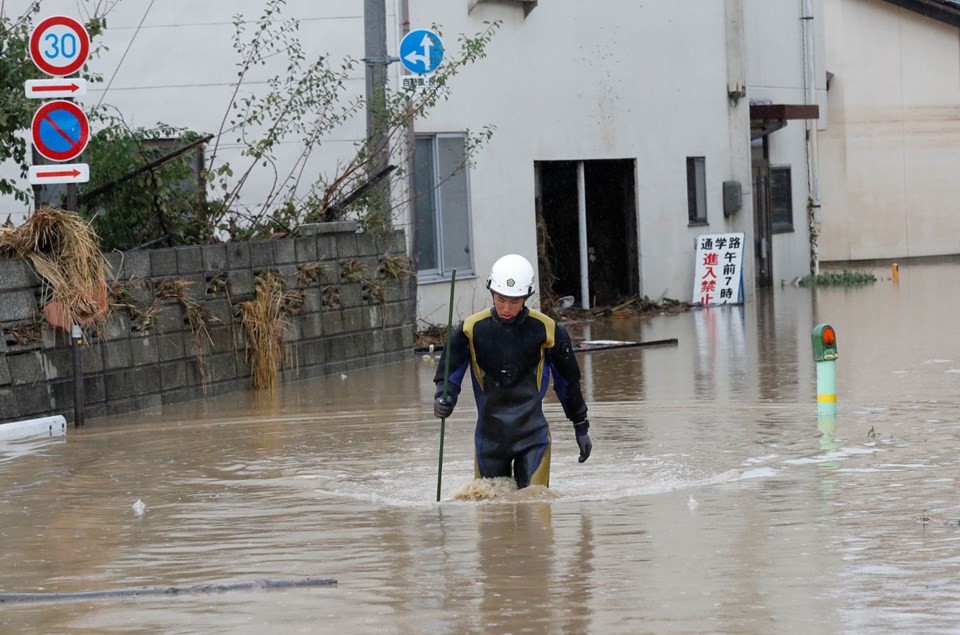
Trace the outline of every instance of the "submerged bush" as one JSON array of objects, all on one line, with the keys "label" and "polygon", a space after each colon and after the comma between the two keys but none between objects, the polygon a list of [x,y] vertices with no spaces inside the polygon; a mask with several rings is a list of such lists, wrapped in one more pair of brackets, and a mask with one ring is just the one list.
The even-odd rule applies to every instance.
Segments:
[{"label": "submerged bush", "polygon": [[857,286],[877,282],[876,276],[869,272],[844,270],[840,272],[826,272],[815,275],[808,275],[800,279],[798,283],[801,287],[816,286]]}]

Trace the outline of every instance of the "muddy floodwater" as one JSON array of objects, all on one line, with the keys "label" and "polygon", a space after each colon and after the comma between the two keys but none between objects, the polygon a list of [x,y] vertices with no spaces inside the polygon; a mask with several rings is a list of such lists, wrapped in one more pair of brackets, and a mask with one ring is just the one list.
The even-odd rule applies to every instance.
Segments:
[{"label": "muddy floodwater", "polygon": [[[598,321],[570,328],[578,338],[646,341],[677,338],[677,344],[579,353],[595,448],[589,461],[579,465],[573,432],[553,395],[547,405],[554,441],[550,491],[503,492],[488,500],[453,500],[472,480],[473,399],[468,390],[446,425],[440,503],[436,502],[440,426],[430,410],[436,357],[285,385],[274,395],[239,394],[108,419],[95,419],[63,438],[0,444],[0,592],[61,594],[273,580],[336,579],[334,586],[274,589],[255,588],[1,603],[1,633],[252,633],[493,633],[955,633],[960,631],[960,415],[960,264],[902,266],[896,285],[887,268],[872,270],[882,279],[862,288],[813,290],[779,285],[743,305],[651,318]],[[811,329],[829,322],[837,331],[837,417],[818,418]]]}]

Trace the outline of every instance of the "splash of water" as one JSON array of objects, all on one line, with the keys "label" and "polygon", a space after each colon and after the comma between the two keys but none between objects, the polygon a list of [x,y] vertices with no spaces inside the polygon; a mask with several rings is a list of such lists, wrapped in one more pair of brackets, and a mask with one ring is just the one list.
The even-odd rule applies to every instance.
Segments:
[{"label": "splash of water", "polygon": [[532,485],[522,489],[518,489],[514,480],[509,477],[499,477],[497,478],[483,478],[470,481],[460,487],[451,494],[450,499],[456,501],[492,501],[515,502],[538,501],[555,499],[558,495],[547,487],[539,485]]}]

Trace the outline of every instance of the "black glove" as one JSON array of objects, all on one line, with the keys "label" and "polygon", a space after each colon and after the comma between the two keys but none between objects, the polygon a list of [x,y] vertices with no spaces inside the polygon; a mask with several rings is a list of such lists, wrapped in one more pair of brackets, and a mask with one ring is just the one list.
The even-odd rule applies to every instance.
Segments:
[{"label": "black glove", "polygon": [[452,414],[454,407],[454,402],[439,397],[435,399],[434,408],[434,416],[438,418],[444,419],[448,417]]},{"label": "black glove", "polygon": [[588,459],[592,450],[592,443],[588,434],[589,424],[589,420],[585,419],[583,421],[575,424],[574,425],[576,440],[580,450],[579,462],[582,463]]}]

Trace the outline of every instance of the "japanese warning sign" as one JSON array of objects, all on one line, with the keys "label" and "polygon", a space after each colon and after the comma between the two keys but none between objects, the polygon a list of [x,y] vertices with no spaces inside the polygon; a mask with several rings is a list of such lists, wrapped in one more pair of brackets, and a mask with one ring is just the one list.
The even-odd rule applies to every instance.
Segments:
[{"label": "japanese warning sign", "polygon": [[701,235],[696,238],[696,256],[693,296],[693,302],[706,306],[722,304],[738,304],[742,302],[743,290],[743,251],[744,233],[739,233]]}]

